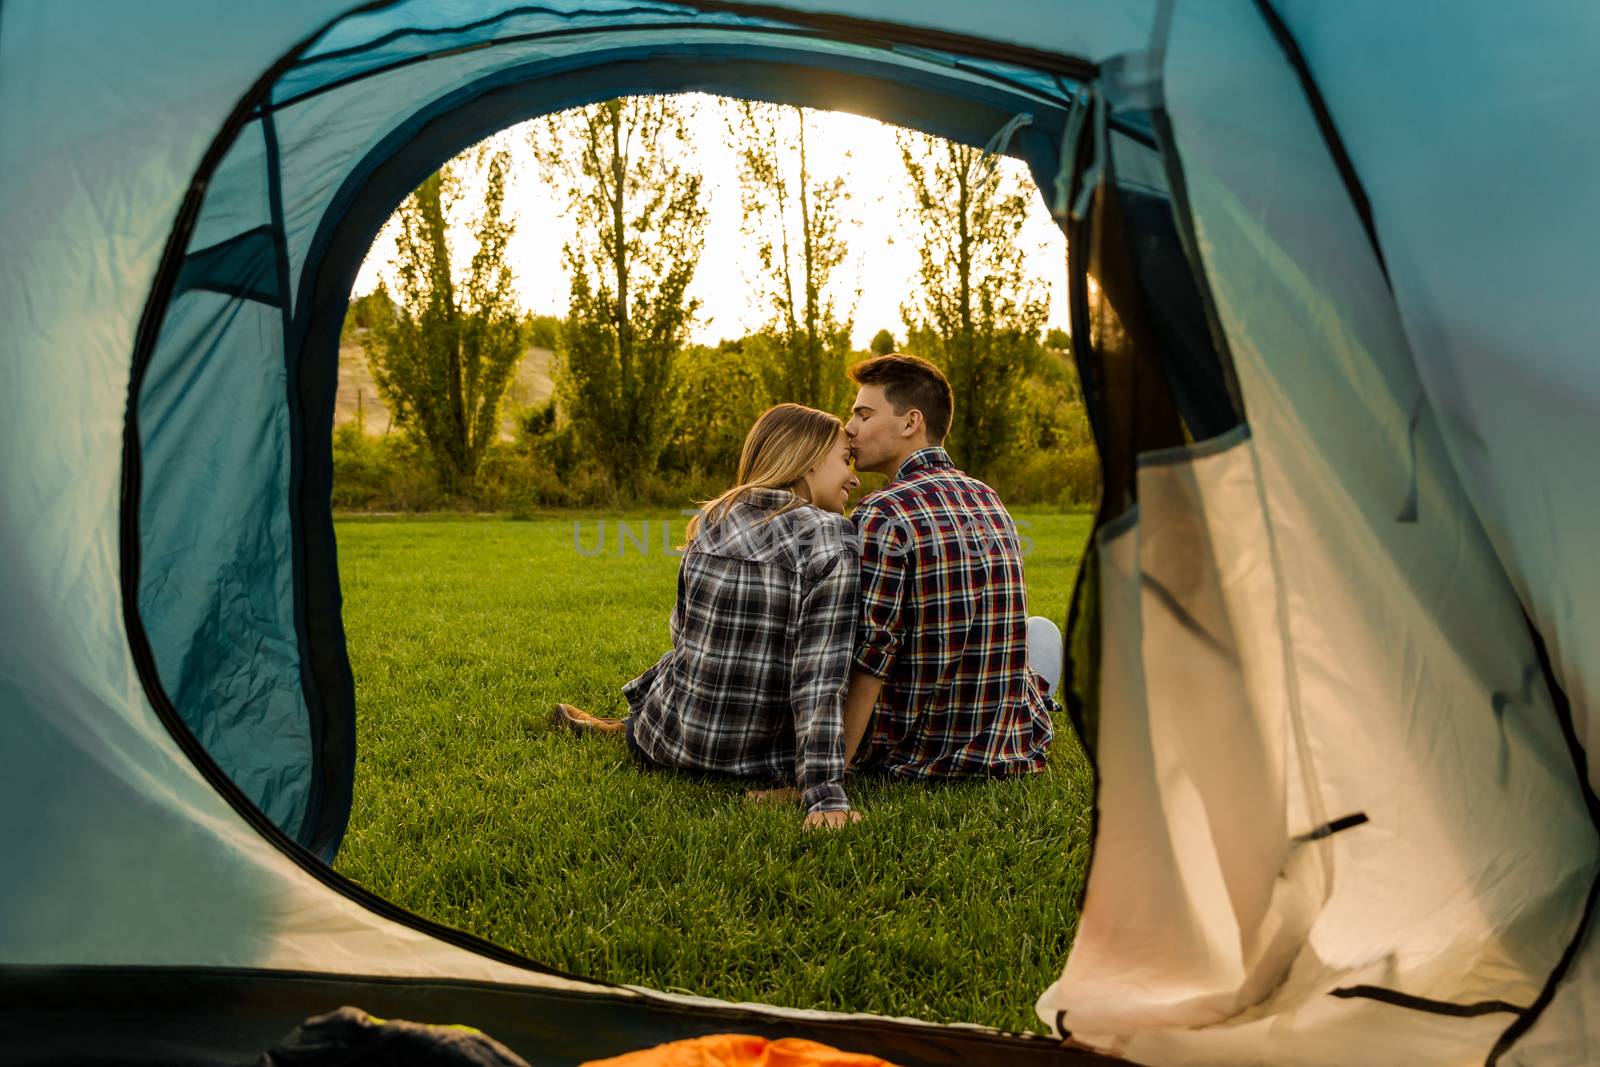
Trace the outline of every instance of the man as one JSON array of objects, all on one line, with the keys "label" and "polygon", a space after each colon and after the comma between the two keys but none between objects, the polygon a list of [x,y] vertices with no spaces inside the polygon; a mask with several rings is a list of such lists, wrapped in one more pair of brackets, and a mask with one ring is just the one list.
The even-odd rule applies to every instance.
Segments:
[{"label": "man", "polygon": [[856,469],[888,474],[891,483],[862,500],[853,516],[861,547],[862,618],[845,704],[845,753],[855,753],[857,764],[909,778],[1027,773],[1042,771],[1053,732],[1046,685],[1027,665],[1025,586],[1016,525],[993,489],[957,469],[942,446],[950,425],[953,403],[949,383],[934,365],[919,357],[892,353],[857,363],[849,372],[859,389],[847,429],[856,451]]}]

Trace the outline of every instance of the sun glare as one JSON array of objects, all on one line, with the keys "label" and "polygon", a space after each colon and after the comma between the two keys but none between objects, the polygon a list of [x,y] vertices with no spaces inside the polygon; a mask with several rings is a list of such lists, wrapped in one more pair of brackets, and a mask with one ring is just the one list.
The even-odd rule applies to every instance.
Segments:
[{"label": "sun glare", "polygon": [[[891,125],[843,112],[808,111],[812,173],[822,176],[844,175],[850,198],[845,207],[844,235],[851,253],[839,272],[839,292],[855,293],[852,339],[863,350],[879,328],[904,336],[900,310],[916,283],[916,233],[904,216],[909,197],[906,175]],[[742,336],[759,327],[764,311],[755,301],[754,256],[744,232],[735,154],[727,134],[728,102],[716,97],[692,93],[693,164],[702,171],[708,216],[704,250],[690,294],[702,302],[691,338],[699,344]],[[561,249],[572,231],[568,214],[558,195],[541,179],[522,125],[498,133],[494,140],[509,150],[514,160],[506,198],[518,225],[507,251],[523,308],[534,313],[565,315],[568,289]],[[1022,236],[1032,274],[1049,287],[1050,309],[1047,327],[1067,328],[1066,243],[1040,195],[1034,197]],[[371,291],[387,273],[394,253],[394,235],[386,225],[366,259],[353,289],[357,296]],[[1019,160],[1003,159],[1000,167],[1025,178],[1028,170]]]}]

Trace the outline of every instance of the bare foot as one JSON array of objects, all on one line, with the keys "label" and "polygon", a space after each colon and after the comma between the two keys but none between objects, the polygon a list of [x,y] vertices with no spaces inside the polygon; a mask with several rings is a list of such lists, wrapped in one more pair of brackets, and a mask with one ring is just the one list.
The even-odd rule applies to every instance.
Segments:
[{"label": "bare foot", "polygon": [[782,787],[778,788],[758,789],[747,790],[743,797],[747,802],[758,803],[800,803],[802,799],[800,791],[793,787]]},{"label": "bare foot", "polygon": [[805,817],[804,826],[807,830],[822,829],[836,829],[841,828],[848,824],[860,822],[862,818],[861,812],[854,810],[834,811],[812,812]]},{"label": "bare foot", "polygon": [[565,729],[578,734],[592,733],[621,735],[625,728],[624,720],[600,718],[572,705],[564,703],[557,703],[553,706],[551,718],[553,725],[560,729]]}]

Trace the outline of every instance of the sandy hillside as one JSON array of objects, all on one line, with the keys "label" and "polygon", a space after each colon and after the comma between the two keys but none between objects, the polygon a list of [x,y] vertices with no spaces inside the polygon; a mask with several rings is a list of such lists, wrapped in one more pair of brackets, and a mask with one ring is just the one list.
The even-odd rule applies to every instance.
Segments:
[{"label": "sandy hillside", "polygon": [[[339,379],[336,403],[335,426],[355,420],[359,408],[364,415],[367,434],[382,435],[389,429],[390,415],[377,392],[362,345],[346,344],[339,349]],[[529,347],[524,354],[508,393],[502,416],[501,436],[508,441],[514,437],[514,412],[544,403],[554,391],[549,371],[553,352],[548,349]]]}]

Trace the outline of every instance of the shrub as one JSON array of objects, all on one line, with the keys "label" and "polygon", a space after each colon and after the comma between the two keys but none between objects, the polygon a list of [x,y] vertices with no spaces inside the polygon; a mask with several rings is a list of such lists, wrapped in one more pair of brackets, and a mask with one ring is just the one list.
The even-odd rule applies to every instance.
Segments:
[{"label": "shrub", "polygon": [[743,441],[751,426],[771,401],[761,374],[761,363],[771,355],[765,338],[754,337],[738,342],[726,342],[714,348],[701,345],[690,346],[679,355],[675,365],[675,428],[662,450],[657,470],[695,484],[709,478],[731,481],[736,471]]},{"label": "shrub", "polygon": [[552,351],[557,348],[563,321],[552,315],[538,315],[529,313],[525,319],[525,325],[527,341],[532,346]]},{"label": "shrub", "polygon": [[358,423],[348,423],[334,429],[332,452],[334,469],[332,502],[335,508],[373,509],[387,497],[394,473],[389,464],[381,442],[367,436]]},{"label": "shrub", "polygon": [[459,507],[461,502],[450,499],[440,488],[435,468],[425,450],[406,433],[398,432],[376,437],[365,434],[358,423],[348,423],[335,429],[332,448],[334,471],[332,503],[335,508],[376,511],[426,511]]},{"label": "shrub", "polygon": [[1099,456],[1092,447],[1074,449],[1039,450],[1027,455],[1014,455],[1011,461],[1000,465],[1000,472],[991,483],[1008,505],[1043,504],[1073,510],[1093,507],[1098,499],[1100,484]]},{"label": "shrub", "polygon": [[559,479],[563,479],[572,473],[579,460],[579,450],[575,428],[559,419],[556,399],[552,396],[542,405],[528,409],[520,414],[516,421],[516,448],[531,458],[539,461]]}]

